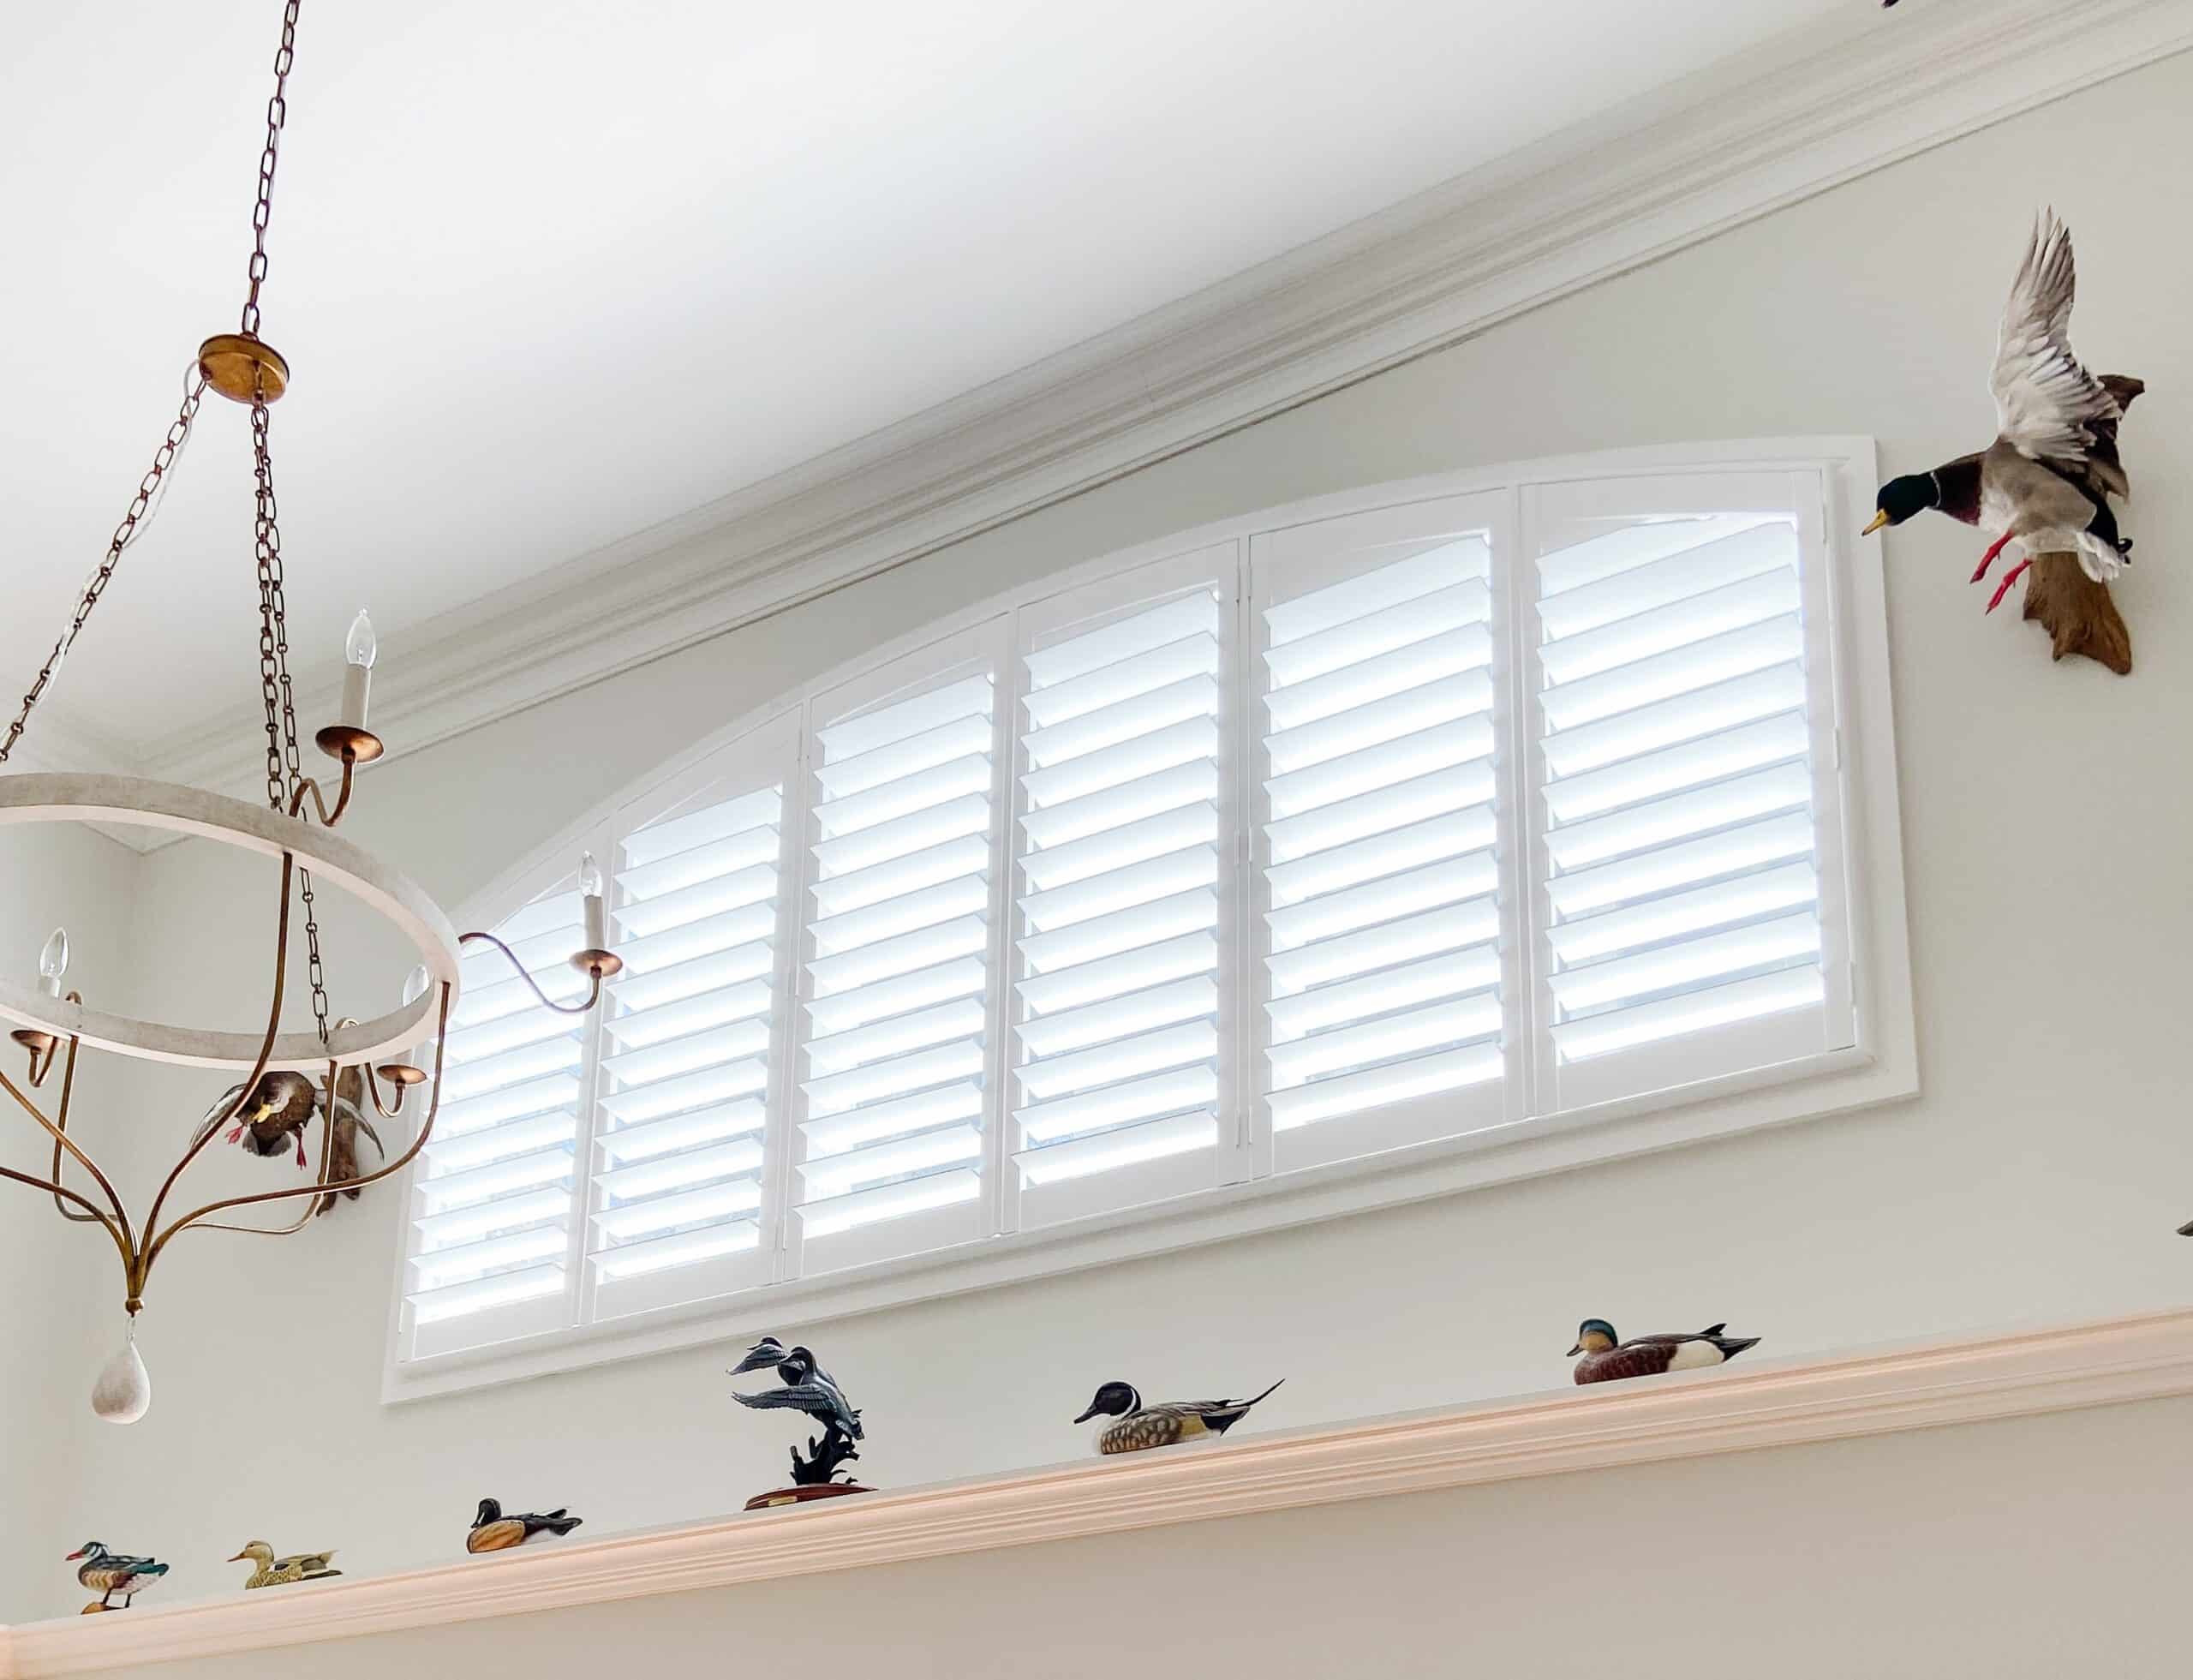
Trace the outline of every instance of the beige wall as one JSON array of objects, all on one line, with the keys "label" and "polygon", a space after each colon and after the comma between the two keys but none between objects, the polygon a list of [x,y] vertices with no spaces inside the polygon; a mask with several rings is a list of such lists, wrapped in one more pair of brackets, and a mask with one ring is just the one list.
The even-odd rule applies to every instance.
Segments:
[{"label": "beige wall", "polygon": [[[2180,170],[2193,59],[2181,57],[1915,158],[979,540],[391,766],[368,778],[355,831],[454,904],[579,813],[730,717],[910,625],[1132,542],[1308,494],[1444,469],[1600,447],[1749,435],[1871,433],[1890,471],[1920,469],[1986,441],[1993,320],[2034,207],[2052,200],[2077,229],[2085,281],[2076,339],[2094,364],[2151,381],[2125,432],[2139,563],[2119,589],[2139,663],[2129,682],[2082,661],[2052,667],[2041,635],[1964,584],[1982,539],[1932,517],[1891,538],[1889,598],[1923,1097],[1907,1105],[822,1327],[812,1337],[870,1418],[863,1472],[892,1486],[1062,1458],[1084,1444],[1067,1421],[1100,1378],[1203,1391],[1288,1379],[1271,1421],[1293,1426],[1557,1384],[1580,1316],[1655,1330],[1727,1318],[1778,1354],[2182,1301],[2193,1293],[2193,1134],[2172,1050],[2184,1035],[2193,693],[2193,332],[2183,308],[2193,189]],[[1202,1642],[1231,1641],[1217,1672],[1326,1672],[1398,1622],[1415,1622],[1413,1672],[1487,1653],[1489,1672],[1551,1672],[1604,1628],[1670,1627],[1693,1672],[1734,1670],[1740,1653],[1826,1673],[1827,1651],[2035,1651],[2044,1595],[2127,1651],[2145,1554],[2112,1576],[2113,1512],[2161,1545],[2165,1511],[2142,1484],[2186,1413],[2127,1412],[1978,1432],[1958,1474],[1926,1474],[1946,1436],[1786,1456],[1644,1472],[1606,1484],[1548,1483],[1454,1497],[909,1570],[830,1637],[934,1645],[980,1601],[1081,1615],[1081,1671],[1160,1655],[1182,1674]],[[93,1438],[63,1526],[182,1559],[170,1597],[226,1590],[223,1557],[253,1534],[290,1546],[339,1545],[360,1571],[445,1557],[478,1496],[577,1508],[597,1534],[726,1510],[777,1474],[791,1432],[732,1408],[716,1348],[389,1409],[377,1397],[398,1206],[380,1196],[278,1251],[208,1235],[164,1261],[144,1336],[160,1396],[146,1423]],[[835,1588],[817,1584],[599,1615],[709,1649],[820,1614]],[[202,993],[256,991],[260,954],[179,915],[144,930],[144,960]],[[146,888],[226,910],[227,864],[187,845],[152,858]],[[51,1575],[0,1584],[18,1615],[74,1610],[75,1588]],[[438,1636],[450,1672],[500,1635],[475,1629]],[[1171,1606],[1142,1631],[1110,1612],[1141,1589]],[[1319,1593],[1317,1617],[1273,1617],[1270,1588]],[[2059,1440],[2083,1443],[2089,1474],[2059,1480]],[[977,1647],[974,1673],[1004,1669],[1011,1639]]]},{"label": "beige wall", "polygon": [[1460,1675],[1535,1680],[1693,1680],[1700,1675],[1878,1680],[2094,1680],[2183,1672],[2183,1477],[2157,1472],[2183,1461],[2193,1402],[2172,1402],[1365,1502],[364,1639],[127,1670],[144,1680],[259,1680],[306,1671],[320,1680],[489,1674],[589,1680],[639,1657],[648,1674],[790,1673],[911,1680],[1450,1680]]}]

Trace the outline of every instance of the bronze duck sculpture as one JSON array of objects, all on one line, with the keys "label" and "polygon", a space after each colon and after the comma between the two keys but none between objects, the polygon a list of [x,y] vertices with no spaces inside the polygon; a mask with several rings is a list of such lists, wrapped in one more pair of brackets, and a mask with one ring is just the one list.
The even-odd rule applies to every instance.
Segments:
[{"label": "bronze duck sculpture", "polygon": [[1573,1372],[1575,1383],[1581,1384],[1719,1366],[1757,1344],[1760,1338],[1724,1336],[1725,1324],[1716,1324],[1694,1334],[1654,1334],[1622,1342],[1609,1321],[1589,1318],[1580,1325],[1575,1345],[1569,1351],[1571,1357],[1581,1355]]},{"label": "bronze duck sculpture", "polygon": [[1282,1379],[1252,1398],[1198,1402],[1164,1402],[1146,1405],[1133,1385],[1118,1380],[1100,1385],[1088,1408],[1073,1420],[1078,1425],[1102,1415],[1112,1420],[1099,1427],[1096,1439],[1098,1453],[1107,1456],[1146,1450],[1222,1435],[1285,1381]]}]

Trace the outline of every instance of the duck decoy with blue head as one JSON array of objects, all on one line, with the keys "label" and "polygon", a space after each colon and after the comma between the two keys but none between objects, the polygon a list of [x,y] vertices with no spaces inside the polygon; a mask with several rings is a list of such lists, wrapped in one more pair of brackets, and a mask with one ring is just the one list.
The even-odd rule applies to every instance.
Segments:
[{"label": "duck decoy with blue head", "polygon": [[67,1556],[66,1560],[80,1562],[76,1577],[81,1586],[102,1594],[99,1603],[86,1606],[85,1614],[116,1609],[112,1599],[118,1593],[122,1601],[119,1608],[128,1608],[137,1593],[164,1578],[170,1566],[149,1557],[116,1553],[98,1540],[90,1540]]},{"label": "duck decoy with blue head", "polygon": [[1579,1357],[1573,1375],[1577,1384],[1646,1376],[1672,1371],[1715,1367],[1759,1343],[1759,1337],[1730,1337],[1723,1334],[1726,1324],[1715,1324],[1694,1334],[1654,1334],[1622,1342],[1610,1321],[1589,1318],[1581,1323],[1569,1357]]},{"label": "duck decoy with blue head", "polygon": [[1102,1415],[1111,1420],[1101,1426],[1095,1438],[1098,1452],[1106,1456],[1146,1450],[1222,1435],[1284,1382],[1284,1378],[1252,1398],[1195,1402],[1164,1402],[1146,1405],[1135,1386],[1122,1381],[1106,1382],[1098,1388],[1088,1408],[1073,1420],[1078,1425]]},{"label": "duck decoy with blue head", "polygon": [[[2123,413],[2145,386],[2130,375],[2094,375],[2077,360],[2068,342],[2068,323],[2076,286],[2071,236],[2053,212],[2045,212],[2037,224],[2005,307],[1990,382],[1999,421],[1999,435],[1987,449],[1945,463],[1926,473],[1898,476],[1881,485],[1868,534],[1931,509],[1999,533],[1969,580],[1979,583],[2007,543],[2020,541],[2026,556],[2006,571],[1986,608],[1992,613],[2035,557],[2070,554],[2094,585],[2106,584],[2127,564],[2132,541],[2120,535],[2109,499],[2130,493],[2117,439]],[[2059,634],[2057,655],[2089,649],[2064,646]],[[2129,670],[2129,637],[2122,656]]]},{"label": "duck decoy with blue head", "polygon": [[561,1538],[580,1525],[583,1519],[568,1515],[565,1507],[545,1513],[505,1516],[498,1500],[490,1498],[481,1500],[465,1545],[468,1552],[479,1553],[505,1549],[521,1545],[543,1531]]}]

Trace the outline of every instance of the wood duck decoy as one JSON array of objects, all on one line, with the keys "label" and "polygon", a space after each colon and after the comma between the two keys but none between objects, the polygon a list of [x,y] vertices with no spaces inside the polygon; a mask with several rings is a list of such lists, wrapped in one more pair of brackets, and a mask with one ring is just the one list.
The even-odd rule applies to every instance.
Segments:
[{"label": "wood duck decoy", "polygon": [[228,1562],[251,1560],[256,1565],[244,1584],[247,1590],[339,1575],[342,1572],[331,1567],[334,1551],[278,1557],[269,1544],[262,1540],[251,1541]]},{"label": "wood duck decoy", "polygon": [[481,1501],[465,1545],[468,1552],[481,1553],[514,1547],[544,1531],[561,1538],[580,1525],[583,1519],[568,1515],[565,1507],[546,1513],[505,1516],[497,1500],[489,1497]]},{"label": "wood duck decoy", "polygon": [[820,1368],[812,1352],[804,1347],[785,1348],[775,1337],[765,1336],[726,1374],[735,1376],[772,1366],[783,1386],[751,1394],[734,1390],[734,1397],[741,1405],[757,1409],[784,1408],[798,1410],[822,1424],[823,1436],[809,1439],[809,1456],[804,1459],[797,1449],[792,1450],[792,1479],[797,1486],[827,1483],[840,1464],[859,1456],[852,1444],[864,1438],[860,1411],[852,1408],[838,1383]]},{"label": "wood duck decoy", "polygon": [[1223,1434],[1284,1382],[1284,1378],[1252,1398],[1199,1402],[1166,1402],[1146,1406],[1133,1385],[1115,1380],[1100,1385],[1088,1408],[1073,1420],[1079,1425],[1101,1415],[1114,1420],[1100,1426],[1095,1440],[1098,1453],[1108,1456],[1155,1448]]},{"label": "wood duck decoy", "polygon": [[91,1540],[67,1556],[67,1561],[80,1561],[77,1578],[81,1585],[102,1595],[98,1604],[86,1607],[86,1613],[114,1609],[113,1596],[120,1594],[124,1610],[131,1605],[136,1593],[164,1576],[170,1566],[151,1557],[115,1553],[99,1541]]},{"label": "wood duck decoy", "polygon": [[1672,1371],[1718,1366],[1757,1344],[1760,1338],[1724,1336],[1725,1324],[1715,1324],[1695,1334],[1655,1334],[1621,1342],[1610,1322],[1590,1318],[1581,1324],[1569,1356],[1580,1356],[1573,1374],[1576,1384],[1636,1378]]},{"label": "wood duck decoy", "polygon": [[1986,610],[1992,612],[2037,554],[2071,553],[2093,583],[2106,583],[2118,575],[2133,544],[2119,534],[2108,497],[2130,493],[2118,448],[2118,428],[2125,409],[2145,386],[2130,375],[2093,375],[2068,345],[2068,323],[2076,290],[2075,260],[2069,230],[2049,212],[2038,223],[2005,308],[1990,382],[1999,419],[1999,435],[1986,450],[1943,463],[1930,472],[1893,478],[1880,487],[1867,534],[1931,508],[1999,533],[1969,580],[1977,583],[2007,543],[2018,539],[2027,554],[2002,577]]}]

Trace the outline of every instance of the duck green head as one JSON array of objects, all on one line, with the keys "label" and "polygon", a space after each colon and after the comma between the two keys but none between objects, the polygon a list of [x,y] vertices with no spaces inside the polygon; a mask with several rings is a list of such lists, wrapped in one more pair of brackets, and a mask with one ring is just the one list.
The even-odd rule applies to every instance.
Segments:
[{"label": "duck green head", "polygon": [[1921,512],[1939,505],[1942,489],[1933,473],[1901,475],[1883,484],[1877,493],[1876,514],[1860,534],[1870,535],[1885,525],[1898,525]]},{"label": "duck green head", "polygon": [[1618,1345],[1619,1338],[1611,1323],[1601,1318],[1587,1318],[1580,1324],[1575,1344],[1569,1352],[1569,1356],[1605,1351]]}]

